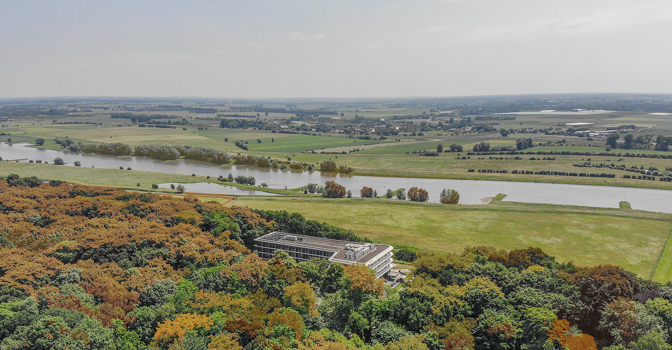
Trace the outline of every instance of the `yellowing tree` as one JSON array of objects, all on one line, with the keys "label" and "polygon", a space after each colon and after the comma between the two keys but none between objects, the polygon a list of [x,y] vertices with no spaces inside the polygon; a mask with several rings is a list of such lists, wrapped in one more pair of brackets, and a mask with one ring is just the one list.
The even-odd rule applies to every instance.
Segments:
[{"label": "yellowing tree", "polygon": [[252,286],[256,286],[263,278],[268,264],[256,254],[251,254],[246,256],[243,262],[238,263],[227,266],[221,274],[225,277],[229,277],[234,273],[236,273],[237,277]]},{"label": "yellowing tree", "polygon": [[214,324],[210,317],[204,315],[192,314],[188,313],[179,315],[173,320],[166,320],[164,323],[160,323],[157,331],[154,336],[154,342],[170,343],[176,340],[180,342],[184,340],[184,336],[187,331],[197,328],[203,328],[208,329]]},{"label": "yellowing tree", "polygon": [[306,313],[312,317],[319,316],[319,312],[317,310],[315,293],[310,284],[305,282],[298,282],[284,288],[285,293],[285,297],[289,299],[289,303],[300,310],[301,312]]},{"label": "yellowing tree", "polygon": [[246,298],[236,298],[229,294],[205,291],[200,291],[195,293],[195,300],[186,302],[193,308],[202,311],[200,312],[211,313],[221,311],[229,318],[232,319],[243,316],[251,307],[251,301]]},{"label": "yellowing tree", "polygon": [[349,290],[359,290],[362,292],[367,292],[371,291],[377,293],[378,297],[384,295],[384,284],[382,280],[376,278],[375,274],[373,272],[369,267],[361,265],[346,265],[343,269],[343,273],[347,278],[349,282]]},{"label": "yellowing tree", "polygon": [[209,336],[210,342],[207,347],[208,349],[213,350],[242,350],[243,348],[239,343],[237,334],[225,334],[221,333],[215,336]]},{"label": "yellowing tree", "polygon": [[298,345],[298,350],[344,350],[355,349],[342,342],[331,340],[327,340],[323,332],[313,332],[307,337],[301,341]]}]

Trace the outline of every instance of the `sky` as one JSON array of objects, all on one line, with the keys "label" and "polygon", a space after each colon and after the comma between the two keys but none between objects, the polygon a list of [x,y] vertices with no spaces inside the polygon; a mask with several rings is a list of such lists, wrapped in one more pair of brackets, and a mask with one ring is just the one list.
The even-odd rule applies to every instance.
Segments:
[{"label": "sky", "polygon": [[183,0],[82,0],[1,0],[0,5],[0,98],[70,96],[262,98],[314,97],[318,98],[427,97],[521,94],[621,92],[626,93],[672,93],[672,0],[653,0],[304,0],[187,1]]}]

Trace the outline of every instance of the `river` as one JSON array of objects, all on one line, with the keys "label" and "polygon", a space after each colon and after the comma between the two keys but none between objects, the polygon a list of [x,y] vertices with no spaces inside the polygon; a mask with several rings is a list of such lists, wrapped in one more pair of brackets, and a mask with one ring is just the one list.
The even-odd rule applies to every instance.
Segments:
[{"label": "river", "polygon": [[296,188],[312,183],[323,185],[328,180],[334,181],[344,186],[357,197],[362,186],[373,187],[381,197],[389,189],[417,187],[423,188],[429,192],[429,201],[438,203],[440,192],[445,188],[456,189],[460,194],[460,204],[481,204],[484,197],[493,197],[500,193],[507,194],[505,201],[614,208],[619,208],[619,201],[628,201],[634,209],[659,212],[672,213],[672,191],[666,190],[602,186],[520,182],[461,180],[383,177],[344,175],[314,171],[297,172],[274,169],[229,165],[222,166],[190,160],[160,161],[142,157],[125,156],[119,157],[40,149],[32,147],[25,143],[0,143],[0,156],[3,160],[18,161],[40,160],[52,163],[56,157],[61,157],[69,167],[79,160],[82,167],[111,168],[120,167],[146,171],[217,177],[221,175],[226,177],[230,173],[234,176],[242,175],[255,177],[257,186],[264,182],[271,188]]}]

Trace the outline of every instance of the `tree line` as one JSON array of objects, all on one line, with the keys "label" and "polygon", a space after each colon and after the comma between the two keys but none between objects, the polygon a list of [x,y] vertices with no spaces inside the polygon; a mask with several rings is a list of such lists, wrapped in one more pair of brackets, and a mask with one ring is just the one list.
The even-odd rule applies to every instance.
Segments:
[{"label": "tree line", "polygon": [[[530,175],[544,175],[561,176],[584,177],[616,178],[616,174],[606,173],[595,173],[573,172],[560,171],[540,170],[536,171],[528,170],[519,170],[515,169],[510,171],[511,174]],[[503,169],[468,169],[468,172],[489,173],[509,173],[509,170]]]},{"label": "tree line", "polygon": [[[352,198],[352,193],[343,186],[333,181],[327,181],[323,187],[312,183],[303,188],[303,194],[320,194],[324,197],[329,198]],[[421,202],[426,202],[429,198],[428,191],[422,188],[412,187],[407,191],[403,187],[395,191],[388,188],[385,197],[389,199],[394,198],[401,200],[407,200]],[[450,189],[444,189],[440,195],[440,203],[445,204],[459,204],[459,194],[456,190]],[[360,198],[378,198],[378,194],[376,190],[370,187],[363,186],[360,192]]]},{"label": "tree line", "polygon": [[606,144],[609,148],[614,149],[620,148],[621,149],[650,149],[653,144],[653,149],[657,151],[670,151],[670,145],[672,145],[672,136],[657,135],[654,141],[653,135],[642,135],[635,137],[629,133],[624,136],[622,144],[619,142],[620,136],[618,133],[614,133],[607,135]]}]

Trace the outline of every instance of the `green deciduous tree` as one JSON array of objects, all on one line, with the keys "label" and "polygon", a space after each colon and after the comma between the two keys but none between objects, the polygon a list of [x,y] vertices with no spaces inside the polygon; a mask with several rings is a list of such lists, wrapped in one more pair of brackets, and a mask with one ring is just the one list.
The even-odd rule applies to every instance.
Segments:
[{"label": "green deciduous tree", "polygon": [[473,151],[476,152],[486,152],[490,151],[491,146],[489,143],[485,142],[480,142],[482,143],[476,143],[472,148]]},{"label": "green deciduous tree", "polygon": [[634,144],[633,141],[634,137],[632,134],[628,134],[624,136],[624,141],[623,148],[626,149],[632,149]]},{"label": "green deciduous tree", "polygon": [[612,148],[618,148],[618,140],[620,137],[620,135],[615,133],[609,135],[606,140],[606,145]]}]

